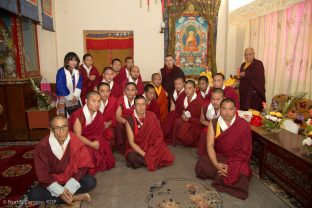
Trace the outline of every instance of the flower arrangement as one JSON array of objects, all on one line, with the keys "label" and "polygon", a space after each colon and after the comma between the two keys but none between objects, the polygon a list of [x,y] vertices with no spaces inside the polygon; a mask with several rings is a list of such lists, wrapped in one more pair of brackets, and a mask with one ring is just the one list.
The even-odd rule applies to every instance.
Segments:
[{"label": "flower arrangement", "polygon": [[267,115],[264,116],[263,125],[263,127],[269,130],[275,130],[279,129],[281,124],[282,124],[283,120],[283,114],[279,112],[274,111],[272,112],[271,112]]},{"label": "flower arrangement", "polygon": [[51,102],[52,104],[52,99],[50,95],[47,93],[40,90],[38,86],[37,86],[32,78],[30,78],[30,81],[32,85],[33,90],[34,90],[38,105],[38,107],[39,109],[48,110],[52,108]]},{"label": "flower arrangement", "polygon": [[312,134],[312,120],[310,117],[308,120],[307,118],[306,125],[305,132],[304,132],[306,136],[306,138],[302,141],[302,145],[303,145],[305,149],[311,152],[312,152],[312,138],[311,140]]}]

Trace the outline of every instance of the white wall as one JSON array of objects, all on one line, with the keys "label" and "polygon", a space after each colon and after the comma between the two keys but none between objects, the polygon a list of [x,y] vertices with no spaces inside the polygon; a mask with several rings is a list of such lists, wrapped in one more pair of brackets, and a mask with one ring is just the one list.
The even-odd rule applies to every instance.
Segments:
[{"label": "white wall", "polygon": [[[113,0],[115,1],[107,0],[55,0],[56,35],[57,39],[57,62],[59,67],[62,66],[64,56],[67,52],[72,51],[76,52],[81,58],[84,54],[83,41],[83,30],[134,30],[134,54],[135,64],[140,67],[143,80],[150,80],[151,73],[159,71],[163,64],[164,48],[163,39],[163,35],[159,33],[162,16],[161,13],[161,1],[150,1],[150,10],[149,12],[146,1],[142,0]],[[139,6],[142,1],[142,7]]]},{"label": "white wall", "polygon": [[[41,25],[37,25],[38,44],[39,56],[40,67],[41,75],[45,78],[46,78],[48,82],[52,82],[53,83],[55,82],[56,72],[58,67],[57,58],[56,33],[42,29]],[[41,14],[41,1],[38,1],[39,5],[39,14]],[[41,18],[41,15],[38,16]],[[55,20],[54,23],[55,25]]]}]

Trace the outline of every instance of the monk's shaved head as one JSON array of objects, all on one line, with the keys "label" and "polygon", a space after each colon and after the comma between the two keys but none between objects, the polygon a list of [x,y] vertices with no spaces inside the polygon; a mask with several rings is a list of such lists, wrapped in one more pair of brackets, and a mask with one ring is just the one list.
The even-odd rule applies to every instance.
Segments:
[{"label": "monk's shaved head", "polygon": [[100,94],[96,91],[91,91],[87,93],[86,98],[87,99],[91,98],[90,97],[95,95],[100,96]]},{"label": "monk's shaved head", "polygon": [[214,88],[212,91],[213,94],[221,94],[223,98],[224,96],[224,92],[222,88]]},{"label": "monk's shaved head", "polygon": [[54,117],[50,119],[50,128],[54,129],[53,128],[56,126],[54,124],[56,120],[63,120],[66,124],[67,126],[68,124],[68,122],[66,117],[62,115],[58,115],[54,116]]},{"label": "monk's shaved head", "polygon": [[244,55],[246,63],[247,62],[252,62],[255,57],[255,52],[253,48],[249,47],[250,48],[246,48],[245,51]]}]

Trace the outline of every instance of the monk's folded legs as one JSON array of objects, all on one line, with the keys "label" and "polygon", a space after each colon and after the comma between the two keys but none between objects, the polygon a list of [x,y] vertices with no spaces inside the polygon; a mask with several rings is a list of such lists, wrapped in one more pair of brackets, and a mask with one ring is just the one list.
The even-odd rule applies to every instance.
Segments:
[{"label": "monk's folded legs", "polygon": [[[39,205],[42,203],[47,204],[64,204],[65,202],[59,197],[53,197],[51,194],[45,187],[37,185],[38,186],[33,187],[28,195],[28,197],[29,201]],[[88,192],[93,189],[96,185],[96,178],[90,175],[85,175],[87,176],[82,177],[79,182],[81,186],[74,195],[80,195],[78,198],[80,199],[79,197],[82,197],[82,199],[86,199],[86,197],[82,194]],[[74,199],[77,199],[77,197],[74,197]]]},{"label": "monk's folded legs", "polygon": [[146,165],[144,157],[142,156],[138,153],[134,151],[132,151],[128,153],[126,158],[127,162],[127,166],[135,169],[142,167],[145,167]]}]

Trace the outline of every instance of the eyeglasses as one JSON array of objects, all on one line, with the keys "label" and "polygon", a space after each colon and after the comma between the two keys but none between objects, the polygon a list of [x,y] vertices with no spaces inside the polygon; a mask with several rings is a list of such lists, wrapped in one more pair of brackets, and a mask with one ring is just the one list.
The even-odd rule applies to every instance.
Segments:
[{"label": "eyeglasses", "polygon": [[63,131],[67,131],[68,130],[68,126],[55,126],[57,127],[53,128],[52,127],[53,131],[58,132],[60,132],[62,130]]}]

